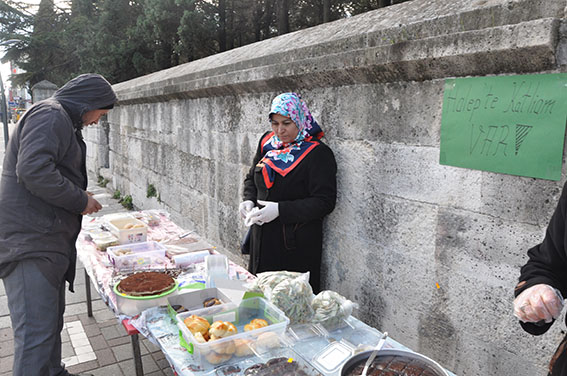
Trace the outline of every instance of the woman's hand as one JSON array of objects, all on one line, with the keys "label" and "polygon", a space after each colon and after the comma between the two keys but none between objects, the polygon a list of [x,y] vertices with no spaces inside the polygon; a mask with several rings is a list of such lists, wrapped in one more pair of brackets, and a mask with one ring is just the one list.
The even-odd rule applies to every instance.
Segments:
[{"label": "woman's hand", "polygon": [[239,206],[239,211],[242,219],[245,219],[247,215],[252,209],[254,207],[254,203],[252,201],[248,200],[245,201],[240,203]]},{"label": "woman's hand", "polygon": [[249,218],[249,222],[260,225],[271,222],[279,216],[279,206],[277,202],[266,201],[258,200],[258,204],[263,205],[263,208],[251,214]]},{"label": "woman's hand", "polygon": [[514,301],[514,315],[524,322],[531,322],[536,323],[543,320],[547,323],[559,317],[561,311],[563,306],[563,298],[560,292],[547,284],[537,284],[523,291]]}]

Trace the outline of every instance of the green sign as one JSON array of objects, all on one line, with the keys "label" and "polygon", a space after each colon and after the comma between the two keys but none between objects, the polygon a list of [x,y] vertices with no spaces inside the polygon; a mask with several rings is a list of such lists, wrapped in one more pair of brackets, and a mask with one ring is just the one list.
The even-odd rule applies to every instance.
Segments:
[{"label": "green sign", "polygon": [[560,181],[567,109],[567,74],[543,74],[541,75],[528,75],[450,79],[446,80],[445,85],[441,127],[440,152],[440,163],[446,165]]}]

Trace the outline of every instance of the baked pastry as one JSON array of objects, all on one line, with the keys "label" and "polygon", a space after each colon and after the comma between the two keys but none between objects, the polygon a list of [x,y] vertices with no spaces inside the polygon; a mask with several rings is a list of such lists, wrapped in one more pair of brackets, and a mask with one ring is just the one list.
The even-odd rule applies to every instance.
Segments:
[{"label": "baked pastry", "polygon": [[216,298],[208,298],[210,299],[206,299],[203,303],[203,306],[206,307],[210,307],[214,305],[219,305],[223,303],[218,299]]},{"label": "baked pastry", "polygon": [[205,318],[195,315],[191,315],[184,320],[184,323],[192,334],[195,336],[196,333],[200,333],[203,337],[207,336],[208,338],[208,333],[210,326],[209,322]]},{"label": "baked pastry", "polygon": [[280,340],[277,334],[273,332],[266,332],[259,335],[256,341],[256,347],[259,349],[263,351],[273,348],[279,347],[280,345]]},{"label": "baked pastry", "polygon": [[218,364],[222,363],[229,360],[232,356],[231,354],[229,355],[223,354],[219,354],[213,351],[206,355],[205,357],[208,362],[215,365]]},{"label": "baked pastry", "polygon": [[202,333],[201,332],[197,332],[193,334],[194,337],[196,342],[199,343],[206,343],[207,341],[204,337]]},{"label": "baked pastry", "polygon": [[244,331],[250,331],[256,329],[257,329],[268,326],[268,322],[266,320],[262,319],[253,319],[250,323],[245,325],[244,327]]},{"label": "baked pastry", "polygon": [[235,339],[234,342],[236,348],[235,351],[235,355],[240,357],[245,356],[251,355],[254,353],[253,352],[249,345],[251,342],[251,340],[243,339]]},{"label": "baked pastry", "polygon": [[168,274],[159,272],[141,272],[129,276],[121,281],[117,286],[117,290],[122,293],[131,296],[147,296],[158,295],[172,289],[176,284],[175,280]]},{"label": "baked pastry", "polygon": [[226,337],[233,335],[237,333],[237,328],[232,323],[225,321],[216,321],[210,326],[209,331],[210,339],[213,340]]},{"label": "baked pastry", "polygon": [[217,343],[214,342],[216,341],[211,339],[209,342],[211,342],[210,346],[213,351],[219,354],[231,355],[235,353],[236,349],[236,347],[234,341],[230,340],[225,340],[221,342]]}]

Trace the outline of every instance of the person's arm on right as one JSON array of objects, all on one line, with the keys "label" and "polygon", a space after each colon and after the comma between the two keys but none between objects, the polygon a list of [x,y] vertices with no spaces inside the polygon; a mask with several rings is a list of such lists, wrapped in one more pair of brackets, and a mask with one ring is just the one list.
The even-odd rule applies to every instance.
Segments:
[{"label": "person's arm on right", "polygon": [[[556,319],[563,303],[559,295],[566,295],[567,283],[567,258],[565,252],[565,221],[567,210],[567,188],[564,187],[558,204],[547,228],[543,242],[530,249],[528,253],[529,260],[521,269],[521,274],[514,292],[516,298],[514,302],[514,309],[524,330],[536,335],[545,333],[554,322],[548,318],[550,314]],[[560,294],[555,294],[554,289],[558,290]]]}]

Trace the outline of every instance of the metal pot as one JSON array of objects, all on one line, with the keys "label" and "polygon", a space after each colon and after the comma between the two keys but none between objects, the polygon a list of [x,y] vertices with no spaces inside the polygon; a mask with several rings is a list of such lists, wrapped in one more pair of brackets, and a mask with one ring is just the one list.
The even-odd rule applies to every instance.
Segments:
[{"label": "metal pot", "polygon": [[[392,356],[403,357],[409,360],[416,360],[427,366],[432,373],[436,376],[449,376],[449,374],[437,363],[426,356],[408,351],[397,349],[381,349],[378,353],[374,361],[374,363],[378,362],[385,357]],[[362,366],[374,351],[368,350],[354,355],[345,362],[341,368],[340,373],[341,376],[353,376],[350,371],[357,365],[362,364]]]}]

